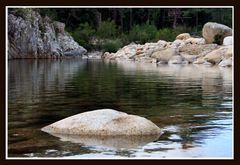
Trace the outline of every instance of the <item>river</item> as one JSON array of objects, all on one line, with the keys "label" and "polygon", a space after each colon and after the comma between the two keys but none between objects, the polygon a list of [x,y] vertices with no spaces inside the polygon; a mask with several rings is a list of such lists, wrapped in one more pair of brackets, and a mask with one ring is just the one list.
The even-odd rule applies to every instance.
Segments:
[{"label": "river", "polygon": [[[8,104],[7,115],[8,119],[7,152],[9,158],[29,157],[34,158],[64,158],[68,159],[89,158],[157,158],[161,159],[184,158],[233,158],[233,120],[232,97],[232,68],[221,68],[217,66],[195,65],[163,65],[134,63],[129,61],[120,62],[84,59],[66,59],[64,60],[8,60]],[[42,127],[69,116],[88,111],[102,108],[109,108],[145,117],[153,122],[161,128],[163,133],[158,139],[141,144],[134,144],[127,147],[122,146],[112,146],[105,142],[95,140],[93,144],[87,141],[77,142],[70,138],[64,140],[41,131]],[[119,144],[126,143],[119,140]]]}]

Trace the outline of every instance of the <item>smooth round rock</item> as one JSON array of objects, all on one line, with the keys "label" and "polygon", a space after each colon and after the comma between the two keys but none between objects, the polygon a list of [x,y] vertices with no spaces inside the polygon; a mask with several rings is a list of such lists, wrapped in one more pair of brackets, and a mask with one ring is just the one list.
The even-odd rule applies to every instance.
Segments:
[{"label": "smooth round rock", "polygon": [[126,113],[110,109],[102,109],[100,110],[96,110],[88,112],[81,113],[64,119],[42,128],[41,130],[48,133],[53,134],[61,134],[84,135],[94,135],[107,136],[130,135],[155,135],[161,134],[161,129],[152,122],[142,117],[134,115],[129,115]]}]

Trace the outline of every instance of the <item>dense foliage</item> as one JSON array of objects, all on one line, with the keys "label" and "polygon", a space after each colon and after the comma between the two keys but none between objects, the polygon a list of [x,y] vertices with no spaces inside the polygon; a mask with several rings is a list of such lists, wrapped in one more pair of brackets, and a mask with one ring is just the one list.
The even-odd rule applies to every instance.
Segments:
[{"label": "dense foliage", "polygon": [[170,41],[174,40],[177,35],[183,32],[188,32],[192,35],[200,36],[202,27],[205,23],[210,21],[224,24],[232,28],[232,8],[152,8],[42,8],[38,9],[34,8],[33,9],[9,9],[10,12],[15,11],[18,15],[23,16],[30,12],[32,10],[38,11],[43,17],[48,16],[55,20],[66,23],[66,30],[71,33],[77,42],[88,49],[102,49],[115,51],[123,45],[132,42],[142,43],[160,40],[160,39]]}]

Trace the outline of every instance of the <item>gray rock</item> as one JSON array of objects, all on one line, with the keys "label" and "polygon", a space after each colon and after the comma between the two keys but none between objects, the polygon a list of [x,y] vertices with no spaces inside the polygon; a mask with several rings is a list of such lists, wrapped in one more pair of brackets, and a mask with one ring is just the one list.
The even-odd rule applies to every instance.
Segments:
[{"label": "gray rock", "polygon": [[109,136],[135,135],[160,135],[162,130],[153,123],[145,118],[134,115],[129,115],[125,113],[110,109],[103,109],[101,110],[96,110],[88,112],[78,114],[64,119],[42,128],[42,131],[47,132],[51,134],[63,134],[84,135],[88,135]]},{"label": "gray rock", "polygon": [[209,22],[204,25],[202,30],[202,34],[206,41],[206,43],[216,43],[222,45],[223,41],[223,40],[225,37],[233,35],[232,34],[232,29],[225,25],[223,25],[218,23],[210,22]]},{"label": "gray rock", "polygon": [[17,58],[58,58],[62,56],[77,56],[85,54],[87,51],[76,42],[74,40],[64,29],[66,24],[57,21],[53,22],[49,17],[42,18],[39,13],[34,11],[30,11],[27,16],[18,16],[13,13],[8,15],[8,59]]}]

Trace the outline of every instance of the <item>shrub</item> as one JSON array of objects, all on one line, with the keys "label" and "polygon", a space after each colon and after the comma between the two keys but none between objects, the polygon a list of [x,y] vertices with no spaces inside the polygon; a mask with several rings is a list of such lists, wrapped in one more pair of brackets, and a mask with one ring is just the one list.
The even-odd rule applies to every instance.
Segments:
[{"label": "shrub", "polygon": [[88,23],[81,23],[83,24],[79,24],[79,26],[72,32],[71,33],[73,37],[75,40],[76,41],[82,46],[87,49],[91,49],[91,42],[90,42],[95,32],[95,31],[91,26],[90,27]]},{"label": "shrub", "polygon": [[97,29],[97,33],[96,33],[98,37],[103,39],[116,37],[116,36],[118,32],[116,24],[115,25],[114,21],[104,21],[100,23]]},{"label": "shrub", "polygon": [[182,33],[191,33],[192,32],[192,28],[191,27],[183,26],[177,26],[174,30],[177,35],[178,35]]},{"label": "shrub", "polygon": [[14,11],[16,15],[21,17],[25,19],[29,19],[31,16],[33,10],[31,9],[33,8],[16,8],[18,9],[14,9]]},{"label": "shrub", "polygon": [[157,34],[157,30],[156,26],[147,24],[143,24],[145,25],[136,25],[130,30],[129,35],[129,40],[132,41],[142,43],[153,41],[154,41],[158,38],[156,38]]},{"label": "shrub", "polygon": [[172,29],[168,28],[164,28],[159,30],[157,35],[159,40],[172,41],[174,41],[176,37],[177,36],[175,31]]},{"label": "shrub", "polygon": [[121,40],[123,44],[124,45],[128,45],[130,43],[128,35],[124,33],[123,33],[118,37],[122,39]]},{"label": "shrub", "polygon": [[116,39],[112,40],[107,40],[103,43],[102,48],[104,52],[115,52],[123,46],[123,44],[121,40],[119,39]]}]

